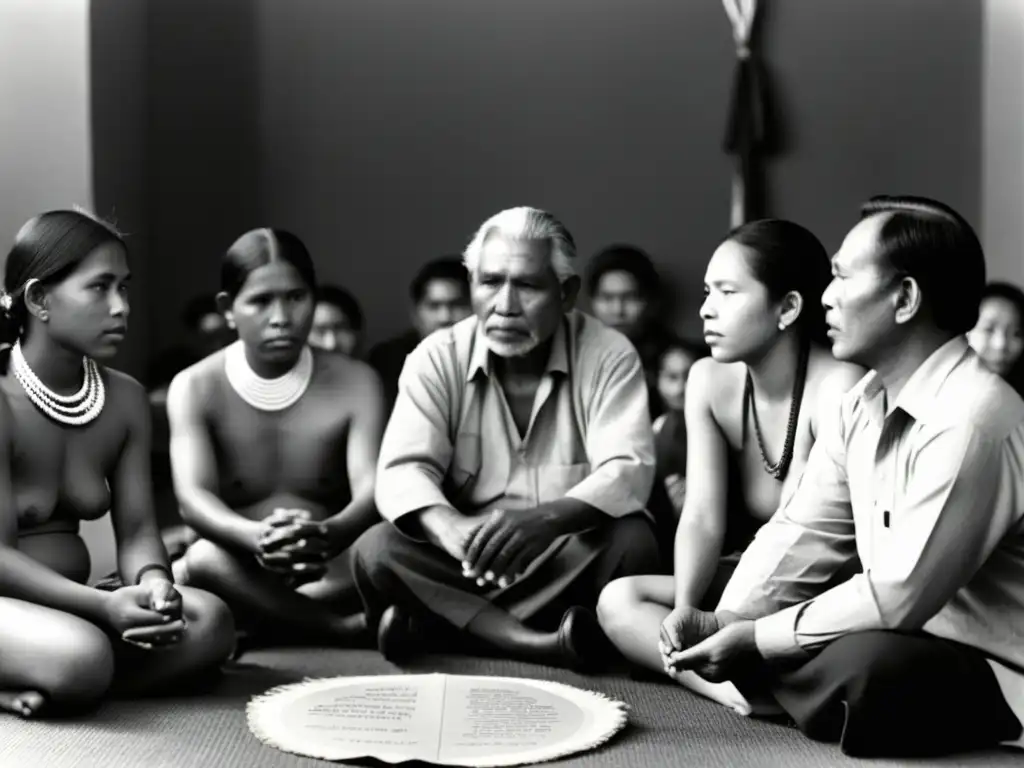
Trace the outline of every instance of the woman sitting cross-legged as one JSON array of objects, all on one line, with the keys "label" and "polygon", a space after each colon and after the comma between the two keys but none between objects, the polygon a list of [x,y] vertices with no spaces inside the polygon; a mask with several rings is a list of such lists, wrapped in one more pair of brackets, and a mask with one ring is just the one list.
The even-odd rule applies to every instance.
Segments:
[{"label": "woman sitting cross-legged", "polygon": [[222,261],[220,307],[240,339],[182,372],[172,381],[168,396],[172,474],[184,521],[201,536],[174,565],[180,581],[210,590],[226,600],[255,643],[351,643],[361,639],[367,627],[351,576],[347,548],[363,531],[379,520],[373,500],[377,456],[384,426],[384,401],[378,377],[368,365],[348,357],[312,350],[306,343],[313,317],[316,286],[314,266],[305,245],[294,235],[280,230],[260,229],[243,234],[228,250]]},{"label": "woman sitting cross-legged", "polygon": [[691,645],[697,608],[714,608],[743,549],[796,485],[812,446],[821,416],[837,408],[839,399],[863,375],[861,369],[836,361],[821,344],[826,328],[820,298],[830,279],[828,256],[820,243],[808,230],[787,221],[763,219],[735,229],[712,256],[705,275],[705,299],[700,311],[712,357],[699,360],[690,369],[684,408],[687,440],[686,492],[675,541],[674,577],[653,575],[624,578],[610,583],[599,598],[598,613],[604,631],[629,660],[655,671],[664,672],[707,694],[711,686],[693,675],[672,672],[669,654]]},{"label": "woman sitting cross-legged", "polygon": [[[147,394],[139,382],[100,363],[114,356],[127,330],[129,269],[125,242],[112,228],[80,212],[54,211],[32,218],[19,232],[5,264],[3,304],[4,350],[0,355],[0,665],[0,708],[28,718],[46,711],[94,703],[109,692],[131,695],[177,691],[210,676],[229,655],[235,639],[232,618],[224,602],[204,591],[174,587],[153,509],[150,470],[150,412]],[[86,586],[91,559],[79,532],[79,521],[99,518],[109,510],[113,518],[120,578],[108,580],[103,590]]]}]

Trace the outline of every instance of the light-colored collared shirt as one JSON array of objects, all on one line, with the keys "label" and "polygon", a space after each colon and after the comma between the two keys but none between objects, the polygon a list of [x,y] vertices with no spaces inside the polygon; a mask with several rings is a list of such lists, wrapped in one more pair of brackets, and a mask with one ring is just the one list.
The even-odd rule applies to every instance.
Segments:
[{"label": "light-colored collared shirt", "polygon": [[581,312],[568,313],[553,337],[549,360],[538,389],[525,437],[517,429],[476,317],[472,317],[428,337],[408,356],[399,381],[399,394],[381,445],[375,500],[382,517],[395,523],[406,515],[437,505],[451,506],[466,515],[479,516],[498,508],[525,509],[566,497],[578,499],[614,517],[644,510],[653,482],[655,460],[645,378],[638,354],[626,337]]},{"label": "light-colored collared shirt", "polygon": [[[718,606],[754,619],[757,647],[764,658],[798,658],[848,633],[877,629],[919,630],[976,648],[987,656],[1010,708],[1024,723],[1024,401],[1000,378],[986,369],[961,336],[935,351],[912,375],[890,408],[880,376],[872,371],[846,395],[835,422],[821,428],[796,491],[749,545]],[[846,581],[825,590],[830,577],[858,556],[863,570]]]}]

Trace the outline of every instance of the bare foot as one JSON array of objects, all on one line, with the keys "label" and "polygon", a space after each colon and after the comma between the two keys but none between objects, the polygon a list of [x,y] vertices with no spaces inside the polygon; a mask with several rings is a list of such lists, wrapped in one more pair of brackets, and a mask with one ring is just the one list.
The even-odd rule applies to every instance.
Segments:
[{"label": "bare foot", "polygon": [[45,697],[40,692],[30,690],[17,692],[0,691],[0,710],[6,710],[25,718],[30,718],[36,715],[45,705]]}]

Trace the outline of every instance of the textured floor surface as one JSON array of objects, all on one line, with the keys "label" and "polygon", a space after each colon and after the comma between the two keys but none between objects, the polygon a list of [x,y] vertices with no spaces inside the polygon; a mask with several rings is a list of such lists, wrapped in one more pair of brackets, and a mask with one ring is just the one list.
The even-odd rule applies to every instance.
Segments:
[{"label": "textured floor surface", "polygon": [[245,705],[251,697],[275,686],[312,677],[347,675],[437,672],[528,677],[553,680],[604,693],[630,704],[630,725],[601,749],[546,765],[632,768],[711,766],[718,768],[781,766],[793,768],[854,765],[1024,766],[1022,753],[1006,750],[929,762],[859,761],[844,757],[835,746],[813,743],[786,726],[746,719],[671,684],[635,680],[623,675],[584,677],[565,671],[502,660],[437,655],[400,670],[370,651],[304,649],[249,652],[211,692],[201,697],[110,702],[88,717],[54,723],[24,721],[0,714],[0,768],[156,768],[182,766],[202,768],[305,768],[336,764],[287,754],[264,745],[249,733],[245,720]]}]

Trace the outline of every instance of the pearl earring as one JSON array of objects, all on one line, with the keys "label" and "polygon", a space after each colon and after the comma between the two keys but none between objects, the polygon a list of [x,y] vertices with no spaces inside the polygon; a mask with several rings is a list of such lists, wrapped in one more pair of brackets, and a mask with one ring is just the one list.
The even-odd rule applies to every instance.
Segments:
[{"label": "pearl earring", "polygon": [[780,321],[778,325],[778,329],[779,331],[783,331],[787,328],[784,322]]}]

